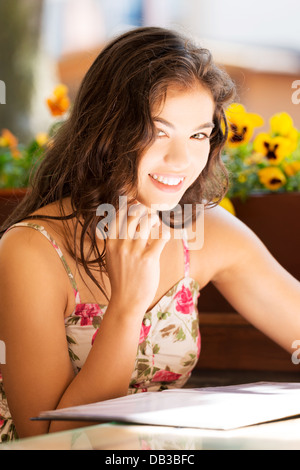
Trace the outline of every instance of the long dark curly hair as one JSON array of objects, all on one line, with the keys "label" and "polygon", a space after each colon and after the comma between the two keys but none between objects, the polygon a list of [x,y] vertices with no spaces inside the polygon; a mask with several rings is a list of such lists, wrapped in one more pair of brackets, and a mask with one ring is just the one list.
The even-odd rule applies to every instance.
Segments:
[{"label": "long dark curly hair", "polygon": [[[118,210],[119,197],[126,195],[129,202],[136,199],[139,158],[154,139],[155,129],[151,113],[154,105],[164,100],[169,85],[190,87],[200,82],[212,95],[215,106],[213,120],[215,126],[210,139],[210,153],[206,167],[184,194],[178,205],[203,203],[216,204],[226,193],[228,181],[227,174],[221,159],[221,151],[227,136],[227,127],[224,110],[228,103],[233,99],[235,87],[227,73],[215,64],[209,51],[174,31],[157,27],[144,27],[131,30],[111,41],[99,54],[83,79],[69,117],[56,134],[51,147],[47,150],[32,179],[27,195],[1,228],[2,235],[10,225],[29,218],[33,212],[52,202],[58,202],[61,216],[55,218],[62,220],[67,231],[67,220],[74,219],[75,233],[66,232],[66,239],[69,252],[101,290],[106,295],[90,270],[91,265],[99,264],[100,272],[105,268],[105,246],[101,254],[97,247],[96,228],[100,220],[96,212],[99,204],[111,204]],[[70,197],[72,213],[66,214],[63,207],[64,197]],[[80,250],[76,249],[76,234],[79,223],[82,228]],[[88,255],[83,254],[86,239],[90,242],[91,249]],[[50,216],[36,215],[31,218],[51,218]]]}]

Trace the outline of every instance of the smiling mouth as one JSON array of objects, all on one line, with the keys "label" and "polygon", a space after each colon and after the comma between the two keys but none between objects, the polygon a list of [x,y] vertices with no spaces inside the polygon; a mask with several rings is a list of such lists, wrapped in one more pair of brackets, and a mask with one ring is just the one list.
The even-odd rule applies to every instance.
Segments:
[{"label": "smiling mouth", "polygon": [[159,189],[165,192],[175,192],[181,189],[182,188],[185,177],[165,177],[159,176],[155,174],[149,174],[149,176],[154,185]]},{"label": "smiling mouth", "polygon": [[184,176],[166,176],[154,174],[149,174],[153,179],[159,182],[168,186],[176,186],[180,184],[185,178]]}]

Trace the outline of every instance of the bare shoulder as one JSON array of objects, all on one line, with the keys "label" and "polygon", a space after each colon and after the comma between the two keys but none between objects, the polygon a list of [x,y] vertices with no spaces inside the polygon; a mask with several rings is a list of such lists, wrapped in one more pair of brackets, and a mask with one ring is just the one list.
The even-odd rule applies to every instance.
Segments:
[{"label": "bare shoulder", "polygon": [[215,207],[206,208],[204,214],[204,243],[202,249],[192,254],[199,266],[205,264],[210,266],[209,273],[209,281],[214,281],[219,274],[224,271],[235,265],[240,265],[252,252],[260,249],[265,250],[266,249],[256,234],[239,219],[220,206],[213,206]]},{"label": "bare shoulder", "polygon": [[[233,235],[239,236],[244,235],[249,235],[251,231],[248,227],[235,216],[222,207],[220,206],[215,206],[206,208],[204,214],[205,225],[205,229],[209,235],[217,237],[221,239],[220,242],[224,238],[219,235]],[[220,229],[223,232],[220,234]]]},{"label": "bare shoulder", "polygon": [[58,256],[55,251],[50,245],[49,241],[36,230],[25,227],[14,227],[4,234],[0,242],[0,262],[1,266],[0,275],[0,282],[1,298],[6,297],[8,304],[11,299],[19,297],[21,298],[44,303],[48,294],[49,300],[53,297],[54,301],[60,309],[64,308],[67,298],[63,287],[65,281],[62,263],[57,262]]},{"label": "bare shoulder", "polygon": [[[44,239],[38,231],[32,227],[24,226],[16,226],[9,229],[2,237],[0,241],[0,256],[2,260],[12,260],[10,261],[18,260],[20,264],[28,259],[35,259],[37,256],[41,261],[49,258],[49,250],[47,250],[47,244]],[[36,222],[32,222],[33,227]]]}]

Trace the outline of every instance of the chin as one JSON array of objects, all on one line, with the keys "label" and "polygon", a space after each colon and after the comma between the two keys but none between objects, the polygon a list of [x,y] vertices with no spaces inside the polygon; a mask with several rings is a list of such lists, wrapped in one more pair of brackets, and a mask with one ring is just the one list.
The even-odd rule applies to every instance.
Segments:
[{"label": "chin", "polygon": [[174,199],[174,194],[172,199],[172,201],[170,196],[168,197],[164,197],[158,198],[156,194],[154,198],[149,195],[144,194],[143,195],[142,190],[137,196],[136,200],[141,204],[148,208],[149,212],[165,211],[169,211],[176,207],[181,199],[182,198],[182,194],[181,193],[180,198],[178,194]]},{"label": "chin", "polygon": [[169,211],[175,208],[178,204],[178,202],[175,203],[163,204],[162,204],[158,206],[162,206],[158,208],[158,210],[163,211]]},{"label": "chin", "polygon": [[149,212],[165,211],[169,211],[173,209],[178,205],[179,201],[171,202],[157,202],[146,200],[148,201],[141,199],[143,198],[138,198],[138,201],[142,204],[148,208]]}]

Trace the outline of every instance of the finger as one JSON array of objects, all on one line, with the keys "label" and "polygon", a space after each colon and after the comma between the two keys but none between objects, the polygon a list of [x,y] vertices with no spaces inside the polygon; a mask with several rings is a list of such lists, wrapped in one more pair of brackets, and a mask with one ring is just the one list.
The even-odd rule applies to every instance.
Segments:
[{"label": "finger", "polygon": [[138,226],[139,230],[137,232],[137,227],[135,228],[135,232],[130,231],[130,235],[135,240],[139,239],[144,241],[146,243],[148,240],[152,229],[154,225],[159,224],[160,222],[159,216],[156,214],[149,214],[147,213],[141,217],[139,221]]},{"label": "finger", "polygon": [[126,196],[124,197],[120,197],[119,200],[119,209],[116,215],[116,238],[121,239],[126,239],[127,237],[127,225],[128,213],[127,198]]},{"label": "finger", "polygon": [[153,254],[153,256],[157,256],[159,257],[161,255],[162,251],[168,242],[171,238],[171,234],[170,231],[163,231],[161,235],[159,237],[151,238],[151,243],[147,243],[146,250],[146,252]]},{"label": "finger", "polygon": [[127,220],[128,224],[126,229],[124,227],[124,233],[126,230],[127,237],[129,239],[136,239],[137,237],[136,238],[137,229],[140,224],[142,218],[147,216],[148,210],[147,212],[147,207],[139,203],[133,205],[129,207]]},{"label": "finger", "polygon": [[[119,199],[119,207],[116,211],[113,206],[109,204],[106,206],[109,206],[107,220],[108,218],[108,231],[107,236],[111,239],[124,239],[128,238],[127,227],[128,217],[128,213],[127,198],[121,196]],[[138,217],[142,207],[145,207],[140,204],[131,204],[129,210],[136,212],[135,217]],[[136,205],[136,210],[130,208]]]}]

